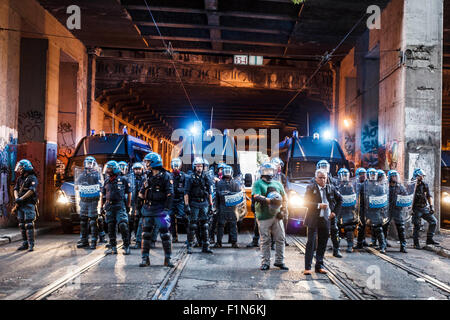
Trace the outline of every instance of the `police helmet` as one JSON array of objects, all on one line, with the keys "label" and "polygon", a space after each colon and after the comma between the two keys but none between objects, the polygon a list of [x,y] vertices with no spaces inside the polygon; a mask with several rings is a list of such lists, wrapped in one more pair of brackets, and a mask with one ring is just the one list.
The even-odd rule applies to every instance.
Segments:
[{"label": "police helmet", "polygon": [[210,165],[208,160],[205,158],[203,158],[203,163],[205,171],[206,170],[208,170]]},{"label": "police helmet", "polygon": [[33,171],[34,167],[33,169],[32,163],[29,160],[25,159],[21,159],[16,165],[15,170],[16,172],[20,170],[20,169],[24,169],[22,170],[28,172],[30,171]]},{"label": "police helmet", "polygon": [[175,159],[172,159],[171,164],[171,168],[176,170],[180,170],[182,165],[182,163],[181,159],[177,158],[173,158]]},{"label": "police helmet", "polygon": [[112,173],[115,175],[118,175],[120,172],[119,166],[117,162],[113,160],[109,161],[108,161],[104,167],[104,169],[103,173],[105,174],[109,173],[107,171],[107,169],[112,169]]},{"label": "police helmet", "polygon": [[267,196],[267,198],[271,200],[271,202],[269,205],[269,210],[273,212],[271,213],[275,213],[281,207],[282,203],[282,197],[280,193],[276,191],[271,191]]},{"label": "police helmet", "polygon": [[162,166],[163,165],[161,156],[157,153],[153,152],[151,152],[144,157],[144,162],[146,165],[147,169],[152,169],[161,168]]},{"label": "police helmet", "polygon": [[275,157],[271,160],[271,164],[272,163],[276,166],[282,168],[284,167],[284,163],[279,157]]},{"label": "police helmet", "polygon": [[225,163],[219,163],[217,166],[218,169],[223,169],[228,165]]},{"label": "police helmet", "polygon": [[423,177],[425,176],[425,172],[421,169],[420,168],[416,168],[413,172],[413,179],[415,179],[419,176]]},{"label": "police helmet", "polygon": [[124,161],[120,161],[119,163],[118,161],[119,170],[120,168],[121,173],[125,175],[126,174],[128,173],[128,163]]},{"label": "police helmet", "polygon": [[364,174],[366,174],[366,169],[361,167],[362,168],[358,168],[355,173],[356,176],[358,176],[362,174],[366,175]]},{"label": "police helmet", "polygon": [[260,167],[260,175],[263,176],[268,176],[273,177],[275,174],[276,169],[275,169],[274,165],[270,162],[264,162]]},{"label": "police helmet", "polygon": [[140,162],[137,162],[133,164],[132,167],[133,171],[135,169],[144,169],[144,165]]},{"label": "police helmet", "polygon": [[228,165],[224,167],[223,170],[223,176],[226,176],[231,177],[233,174],[233,168],[230,166]]},{"label": "police helmet", "polygon": [[97,163],[95,158],[91,156],[89,156],[85,158],[84,163],[84,167],[88,169],[91,169],[97,166]]},{"label": "police helmet", "polygon": [[330,171],[330,165],[328,161],[326,160],[321,160],[317,163],[316,168],[317,169],[324,169],[328,172],[327,173]]},{"label": "police helmet", "polygon": [[199,164],[203,165],[204,163],[204,162],[203,158],[199,157],[196,157],[193,162],[192,165],[193,170],[195,170],[196,165],[200,165]]},{"label": "police helmet", "polygon": [[369,179],[369,180],[374,181],[376,181],[378,177],[378,173],[376,169],[372,168],[369,168],[367,171],[367,175]]},{"label": "police helmet", "polygon": [[391,170],[389,171],[388,172],[388,179],[391,180],[391,178],[395,176],[399,176],[399,173],[395,170]]},{"label": "police helmet", "polygon": [[340,168],[338,172],[338,176],[341,181],[349,181],[350,175],[350,174],[349,170],[345,168]]}]

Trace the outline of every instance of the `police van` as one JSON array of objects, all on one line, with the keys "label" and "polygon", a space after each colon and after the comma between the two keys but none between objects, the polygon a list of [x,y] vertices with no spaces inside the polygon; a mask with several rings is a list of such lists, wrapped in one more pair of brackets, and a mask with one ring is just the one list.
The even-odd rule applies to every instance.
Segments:
[{"label": "police van", "polygon": [[285,140],[280,144],[280,157],[285,163],[284,172],[286,176],[286,183],[285,187],[288,198],[289,222],[286,232],[299,232],[303,226],[303,223],[306,216],[307,209],[304,202],[304,195],[308,184],[310,184],[315,175],[316,166],[317,162],[323,159],[330,163],[330,174],[335,178],[339,169],[343,167],[349,169],[349,164],[345,157],[345,155],[337,140],[320,138],[318,134],[314,134],[314,136],[298,136],[298,132],[294,131],[292,137]]},{"label": "police van", "polygon": [[130,164],[143,161],[146,154],[152,151],[151,147],[147,142],[127,134],[117,134],[113,133],[107,134],[101,133],[82,138],[75,150],[74,155],[70,158],[66,167],[61,185],[57,190],[56,205],[56,216],[60,221],[64,233],[72,233],[74,225],[80,224],[80,217],[76,210],[74,180],[74,171],[75,167],[83,167],[83,161],[88,156],[93,156],[101,167],[107,162],[111,160],[120,161],[124,161]]},{"label": "police van", "polygon": [[446,227],[450,226],[450,151],[444,151],[444,149],[441,153],[441,201],[440,211],[441,215],[441,226]]}]

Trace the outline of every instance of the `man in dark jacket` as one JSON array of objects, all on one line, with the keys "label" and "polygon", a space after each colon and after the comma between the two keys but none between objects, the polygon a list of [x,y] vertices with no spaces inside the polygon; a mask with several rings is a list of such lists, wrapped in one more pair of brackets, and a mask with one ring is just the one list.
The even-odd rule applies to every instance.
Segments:
[{"label": "man in dark jacket", "polygon": [[[342,202],[342,197],[333,185],[327,183],[327,172],[322,169],[317,169],[315,175],[315,181],[307,186],[305,197],[306,205],[308,209],[305,221],[307,228],[307,234],[308,238],[305,255],[305,269],[304,274],[308,275],[312,274],[311,268],[314,251],[316,251],[316,260],[315,271],[319,273],[328,273],[323,267],[323,261],[330,230],[330,220],[336,216],[335,212],[339,212]],[[315,245],[317,237],[317,248]]]}]

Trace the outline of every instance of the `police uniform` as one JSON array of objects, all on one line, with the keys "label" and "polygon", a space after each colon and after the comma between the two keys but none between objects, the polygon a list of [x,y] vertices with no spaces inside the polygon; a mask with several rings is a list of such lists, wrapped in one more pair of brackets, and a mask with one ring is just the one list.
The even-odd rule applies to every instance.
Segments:
[{"label": "police uniform", "polygon": [[140,193],[143,197],[144,203],[141,212],[143,221],[142,244],[142,259],[148,259],[151,242],[152,238],[152,234],[156,228],[158,228],[164,251],[165,259],[170,261],[172,248],[169,229],[170,227],[170,212],[172,208],[172,204],[174,191],[170,173],[162,169],[158,174],[148,177],[141,188]]},{"label": "police uniform", "polygon": [[137,196],[146,178],[144,174],[140,175],[134,175],[134,191],[132,197],[132,205],[129,225],[130,233],[130,239],[131,237],[132,229],[135,233],[136,239],[136,243],[140,243],[142,239],[141,238],[142,227],[141,218],[141,206],[142,208],[141,199]]},{"label": "police uniform", "polygon": [[18,205],[17,212],[17,216],[22,237],[23,242],[22,246],[32,248],[34,245],[35,235],[34,226],[34,222],[36,218],[36,206],[38,197],[37,196],[38,181],[34,171],[30,171],[32,172],[27,172],[19,176],[17,179],[14,190],[18,192],[18,197],[20,198],[25,195],[29,191],[33,191],[33,195],[24,200]]},{"label": "police uniform", "polygon": [[80,225],[81,245],[88,244],[88,240],[89,226],[90,228],[92,237],[91,239],[93,248],[96,245],[98,236],[98,225],[97,221],[99,216],[98,209],[98,204],[100,197],[100,193],[101,177],[98,171],[85,168],[78,178],[75,182],[75,185],[80,186],[97,186],[98,194],[90,194],[86,195],[80,192]]},{"label": "police uniform", "polygon": [[436,219],[428,206],[427,198],[431,197],[428,184],[423,181],[417,182],[417,183],[414,197],[413,206],[413,212],[412,221],[414,226],[413,230],[413,234],[414,244],[418,246],[419,244],[419,234],[421,223],[421,219],[423,219],[429,223],[427,234],[427,242],[432,241],[436,229],[437,223],[437,219]]},{"label": "police uniform", "polygon": [[407,193],[405,187],[400,184],[396,182],[394,183],[390,183],[389,188],[389,221],[383,231],[387,240],[387,236],[388,226],[393,219],[396,227],[401,247],[403,251],[406,247],[405,224],[405,216],[402,212],[406,209],[396,205],[397,201],[397,195],[403,195]]},{"label": "police uniform", "polygon": [[208,222],[209,218],[208,212],[209,208],[209,201],[208,201],[212,188],[210,179],[203,173],[199,175],[194,172],[186,181],[185,190],[185,194],[187,194],[189,198],[189,206],[191,211],[188,217],[189,223],[188,245],[189,247],[193,244],[195,232],[198,228],[201,232],[203,250],[209,250],[209,226]]},{"label": "police uniform", "polygon": [[216,208],[218,209],[217,218],[217,244],[221,246],[224,232],[225,223],[230,225],[229,232],[230,241],[233,245],[237,243],[237,227],[236,206],[227,206],[225,200],[225,196],[235,194],[241,191],[241,188],[239,182],[231,178],[225,178],[225,177],[216,183],[216,195],[215,199],[216,203]]},{"label": "police uniform", "polygon": [[128,247],[129,245],[128,215],[126,211],[125,200],[127,195],[131,191],[128,179],[126,177],[119,175],[112,175],[105,180],[102,192],[105,196],[105,200],[104,209],[106,213],[106,222],[108,226],[108,233],[111,247],[116,247],[117,243],[116,238],[116,224],[118,224],[122,237],[124,247]]},{"label": "police uniform", "polygon": [[357,190],[358,194],[357,196],[359,200],[359,214],[360,220],[358,226],[357,244],[357,248],[362,249],[365,241],[366,217],[365,213],[366,211],[366,207],[365,200],[366,202],[365,193],[365,181],[357,184]]},{"label": "police uniform", "polygon": [[173,204],[170,217],[171,217],[171,230],[173,239],[177,241],[178,237],[177,225],[179,219],[184,223],[186,223],[184,208],[184,195],[186,176],[184,172],[181,171],[177,173],[172,172],[171,177],[173,181],[174,196],[173,200]]}]

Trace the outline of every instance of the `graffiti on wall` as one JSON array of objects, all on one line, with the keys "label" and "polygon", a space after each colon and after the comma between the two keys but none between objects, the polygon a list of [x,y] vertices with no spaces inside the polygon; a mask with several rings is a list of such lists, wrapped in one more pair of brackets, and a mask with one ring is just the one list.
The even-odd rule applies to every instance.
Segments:
[{"label": "graffiti on wall", "polygon": [[62,162],[64,164],[64,168],[66,166],[70,157],[72,156],[76,146],[75,139],[75,133],[71,123],[69,122],[60,122],[58,126],[58,153],[57,157],[59,161],[58,163]]},{"label": "graffiti on wall", "polygon": [[344,139],[344,145],[346,156],[349,158],[354,159],[355,153],[355,134],[353,133],[345,132]]},{"label": "graffiti on wall", "polygon": [[361,159],[363,167],[376,167],[378,164],[378,120],[370,120],[363,126],[361,134],[361,155],[362,159]]},{"label": "graffiti on wall", "polygon": [[8,218],[8,208],[12,205],[12,201],[11,194],[12,196],[11,187],[12,182],[15,178],[14,173],[14,167],[17,159],[17,131],[4,126],[0,126],[0,218]]},{"label": "graffiti on wall", "polygon": [[45,119],[43,113],[37,110],[29,110],[31,111],[23,112],[19,113],[19,122],[18,120],[19,128],[19,132],[21,132],[21,142],[35,141],[39,141],[43,140],[44,132],[43,133]]}]

